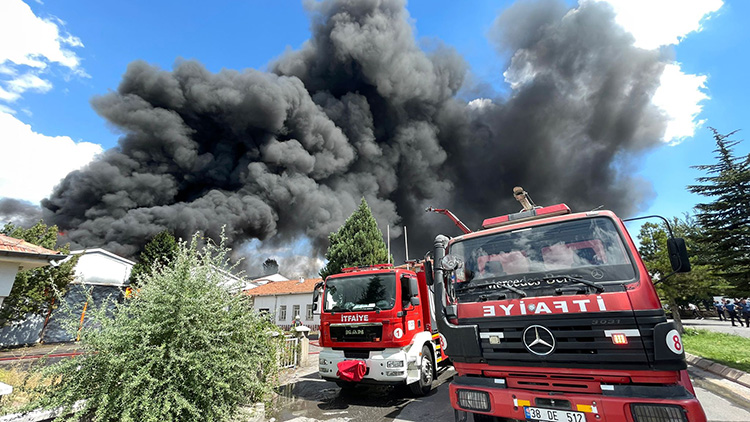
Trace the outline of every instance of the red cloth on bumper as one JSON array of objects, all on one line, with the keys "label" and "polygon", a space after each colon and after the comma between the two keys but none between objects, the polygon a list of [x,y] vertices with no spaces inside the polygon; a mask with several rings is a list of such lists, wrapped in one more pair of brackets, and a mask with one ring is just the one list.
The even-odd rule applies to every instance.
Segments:
[{"label": "red cloth on bumper", "polygon": [[366,363],[361,360],[345,360],[347,361],[342,361],[337,364],[338,369],[337,376],[344,381],[357,382],[361,381],[365,374],[367,370]]}]

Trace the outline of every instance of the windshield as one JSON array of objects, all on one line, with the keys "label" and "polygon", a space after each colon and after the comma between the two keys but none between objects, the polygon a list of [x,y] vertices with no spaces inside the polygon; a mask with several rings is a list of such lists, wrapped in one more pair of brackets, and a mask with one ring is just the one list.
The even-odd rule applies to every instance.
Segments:
[{"label": "windshield", "polygon": [[[459,241],[451,245],[449,253],[458,256],[465,264],[456,273],[456,291],[479,291],[468,288],[487,284],[506,285],[521,288],[529,295],[534,289],[557,288],[566,284],[581,284],[573,278],[583,279],[603,284],[621,283],[635,279],[635,270],[620,236],[610,218],[598,217],[532,227]],[[552,294],[547,292],[538,292],[533,295]]]},{"label": "windshield", "polygon": [[374,274],[328,279],[326,282],[324,304],[324,310],[328,312],[349,312],[371,310],[381,310],[392,309],[395,303],[396,282],[394,272],[385,274]]}]

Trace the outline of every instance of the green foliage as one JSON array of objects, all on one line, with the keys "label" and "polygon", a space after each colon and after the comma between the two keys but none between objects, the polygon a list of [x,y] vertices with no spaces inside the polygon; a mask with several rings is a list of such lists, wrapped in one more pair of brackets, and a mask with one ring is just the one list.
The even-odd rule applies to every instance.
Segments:
[{"label": "green foliage", "polygon": [[690,353],[745,372],[750,372],[750,339],[734,335],[712,332],[705,330],[686,329],[682,338],[686,352]]},{"label": "green foliage", "polygon": [[386,246],[383,240],[383,235],[378,226],[365,199],[362,198],[359,208],[350,216],[338,231],[329,235],[329,247],[325,256],[328,261],[327,265],[319,272],[320,276],[324,279],[333,274],[339,273],[343,268],[357,266],[371,265],[387,263],[389,259]]},{"label": "green foliage", "polygon": [[59,362],[45,369],[43,373],[53,384],[46,388],[42,399],[31,406],[55,407],[60,406],[71,407],[77,400],[86,399],[85,409],[79,413],[79,420],[141,422],[227,421],[237,414],[239,406],[262,400],[271,392],[276,382],[278,341],[270,334],[276,328],[250,307],[247,296],[231,294],[223,285],[222,269],[229,269],[226,249],[209,241],[203,249],[198,249],[199,240],[196,235],[190,244],[178,243],[177,253],[170,263],[141,278],[141,286],[135,295],[117,306],[113,312],[99,309],[82,333],[81,342],[87,354]]},{"label": "green foliage", "polygon": [[165,230],[154,236],[145,247],[143,252],[140,254],[138,262],[134,265],[131,272],[130,283],[136,286],[140,284],[140,279],[145,275],[151,274],[155,267],[162,265],[167,265],[174,259],[178,249],[178,245],[176,240],[170,232]]},{"label": "green foliage", "polygon": [[693,167],[706,172],[706,176],[696,178],[699,184],[688,186],[689,191],[708,197],[712,202],[698,204],[696,208],[698,221],[703,228],[701,235],[697,239],[703,248],[702,263],[709,264],[713,271],[721,275],[731,282],[738,289],[737,294],[750,294],[750,218],[750,154],[746,157],[736,157],[732,149],[741,141],[734,141],[729,139],[735,132],[720,134],[712,128],[713,136],[717,146],[715,150],[717,163]]},{"label": "green foliage", "polygon": [[[56,267],[48,266],[18,272],[9,296],[5,299],[0,310],[0,326],[9,324],[26,318],[27,314],[40,314],[46,312],[53,304],[54,291],[64,292],[68,285],[74,278],[74,268],[78,259],[77,255]],[[27,229],[8,224],[3,227],[2,233],[13,238],[21,239],[38,246],[68,254],[70,250],[68,246],[56,248],[58,230],[57,226],[47,226],[40,220],[37,224]]]},{"label": "green foliage", "polygon": [[[672,309],[677,309],[678,305],[689,301],[709,298],[713,295],[724,291],[728,288],[728,284],[723,278],[712,273],[707,265],[701,265],[698,250],[694,248],[696,237],[700,235],[700,227],[691,217],[687,217],[683,220],[672,218],[671,225],[675,236],[685,238],[691,260],[692,268],[690,272],[675,274],[656,285],[660,296],[666,300]],[[664,223],[657,224],[649,222],[642,225],[638,237],[640,244],[639,252],[649,272],[656,281],[672,273],[670,262],[668,257],[667,246],[668,231]],[[675,321],[681,326],[678,313],[674,312]]]}]

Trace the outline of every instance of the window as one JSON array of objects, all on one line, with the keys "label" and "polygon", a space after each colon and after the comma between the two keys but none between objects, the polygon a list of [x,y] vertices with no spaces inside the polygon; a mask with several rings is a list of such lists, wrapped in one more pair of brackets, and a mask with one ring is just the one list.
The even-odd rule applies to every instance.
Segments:
[{"label": "window", "polygon": [[313,319],[313,305],[309,304],[307,305],[306,306],[306,318],[304,318],[308,321],[312,321]]},{"label": "window", "polygon": [[282,305],[279,309],[279,321],[285,321],[287,318],[286,305]]},{"label": "window", "polygon": [[294,305],[293,307],[292,318],[295,319],[299,316],[300,316],[300,305]]}]

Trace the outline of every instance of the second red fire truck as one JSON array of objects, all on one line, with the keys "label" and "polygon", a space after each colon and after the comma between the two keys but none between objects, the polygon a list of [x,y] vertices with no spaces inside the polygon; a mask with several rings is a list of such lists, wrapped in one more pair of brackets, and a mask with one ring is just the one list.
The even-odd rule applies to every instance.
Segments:
[{"label": "second red fire truck", "polygon": [[[320,335],[319,375],[324,379],[334,381],[345,389],[361,384],[379,384],[408,385],[414,394],[421,395],[428,393],[437,373],[436,367],[447,359],[441,347],[434,315],[432,293],[426,283],[424,263],[396,267],[387,264],[345,269],[341,273],[328,277],[322,286],[322,301]],[[313,303],[317,302],[320,297],[317,293]]]},{"label": "second red fire truck", "polygon": [[[522,212],[486,219],[480,230],[449,239],[439,235],[435,242],[434,300],[439,331],[458,375],[450,383],[450,398],[457,420],[494,421],[607,422],[705,422],[706,418],[687,373],[683,345],[675,325],[666,318],[650,275],[621,219],[610,211],[598,210],[573,214],[565,204],[542,207],[533,206],[521,188],[514,192],[525,207]],[[690,271],[684,241],[670,238],[667,244],[674,272]]]}]

